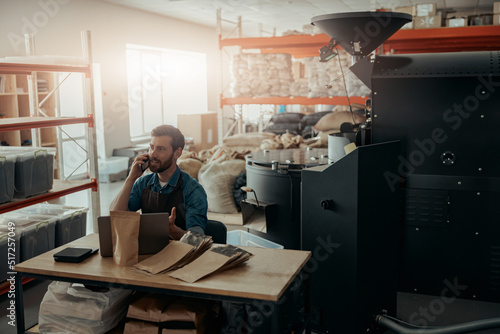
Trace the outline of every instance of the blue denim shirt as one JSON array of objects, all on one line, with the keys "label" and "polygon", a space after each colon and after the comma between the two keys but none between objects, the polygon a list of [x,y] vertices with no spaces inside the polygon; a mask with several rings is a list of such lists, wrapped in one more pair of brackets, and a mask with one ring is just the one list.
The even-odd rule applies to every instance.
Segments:
[{"label": "blue denim shirt", "polygon": [[168,194],[174,189],[177,184],[180,175],[182,174],[182,191],[186,216],[186,229],[188,230],[193,227],[198,226],[205,230],[207,219],[207,208],[208,210],[207,196],[205,191],[198,181],[183,171],[177,166],[176,170],[165,186],[161,187],[157,174],[153,173],[142,176],[134,183],[129,199],[128,206],[128,211],[136,211],[141,209],[141,197],[144,190],[151,184],[151,190],[159,193]]}]

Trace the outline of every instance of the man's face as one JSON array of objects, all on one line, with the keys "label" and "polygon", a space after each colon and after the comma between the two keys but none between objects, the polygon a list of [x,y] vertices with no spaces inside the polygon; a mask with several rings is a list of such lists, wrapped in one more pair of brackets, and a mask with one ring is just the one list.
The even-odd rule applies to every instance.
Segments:
[{"label": "man's face", "polygon": [[171,140],[172,140],[170,136],[153,136],[151,139],[149,151],[149,168],[152,172],[156,173],[160,173],[170,168],[174,160],[174,152],[171,145]]}]

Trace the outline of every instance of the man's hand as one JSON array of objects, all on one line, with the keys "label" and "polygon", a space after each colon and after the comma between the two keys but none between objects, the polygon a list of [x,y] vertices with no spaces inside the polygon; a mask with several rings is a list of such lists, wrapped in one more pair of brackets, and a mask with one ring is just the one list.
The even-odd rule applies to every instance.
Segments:
[{"label": "man's hand", "polygon": [[177,240],[178,240],[187,232],[175,225],[176,215],[176,207],[173,207],[171,212],[169,216],[169,233],[172,239]]},{"label": "man's hand", "polygon": [[129,175],[128,175],[122,188],[110,205],[110,211],[128,211],[128,204],[132,189],[135,182],[143,173],[141,166],[147,159],[148,154],[144,154],[137,157],[131,167]]},{"label": "man's hand", "polygon": [[143,154],[138,156],[137,156],[132,165],[130,171],[128,178],[130,178],[135,181],[137,179],[143,174],[143,171],[141,167],[148,159],[148,154]]}]

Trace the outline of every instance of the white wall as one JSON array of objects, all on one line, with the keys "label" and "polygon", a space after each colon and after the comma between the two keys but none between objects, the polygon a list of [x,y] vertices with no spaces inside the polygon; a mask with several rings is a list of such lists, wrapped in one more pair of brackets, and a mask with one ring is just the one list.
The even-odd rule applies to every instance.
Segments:
[{"label": "white wall", "polygon": [[102,101],[103,107],[105,150],[107,156],[111,156],[113,148],[123,147],[131,145],[129,133],[125,47],[127,43],[206,53],[208,74],[208,110],[217,111],[218,97],[216,71],[218,60],[218,41],[215,28],[210,28],[124,7],[93,0],[0,0],[0,11],[2,18],[0,22],[0,57],[25,54],[22,38],[24,33],[31,33],[35,34],[36,50],[37,55],[50,55],[81,56],[81,47],[80,30],[91,30],[94,63],[100,63],[103,95]]}]

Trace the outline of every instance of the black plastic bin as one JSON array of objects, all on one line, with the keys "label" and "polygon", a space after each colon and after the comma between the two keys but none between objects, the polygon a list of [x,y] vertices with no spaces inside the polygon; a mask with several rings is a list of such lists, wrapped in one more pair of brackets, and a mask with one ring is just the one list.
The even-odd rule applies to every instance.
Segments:
[{"label": "black plastic bin", "polygon": [[10,154],[5,154],[4,152],[0,152],[0,203],[7,202],[12,200],[14,196],[14,172],[16,159],[16,155]]}]

